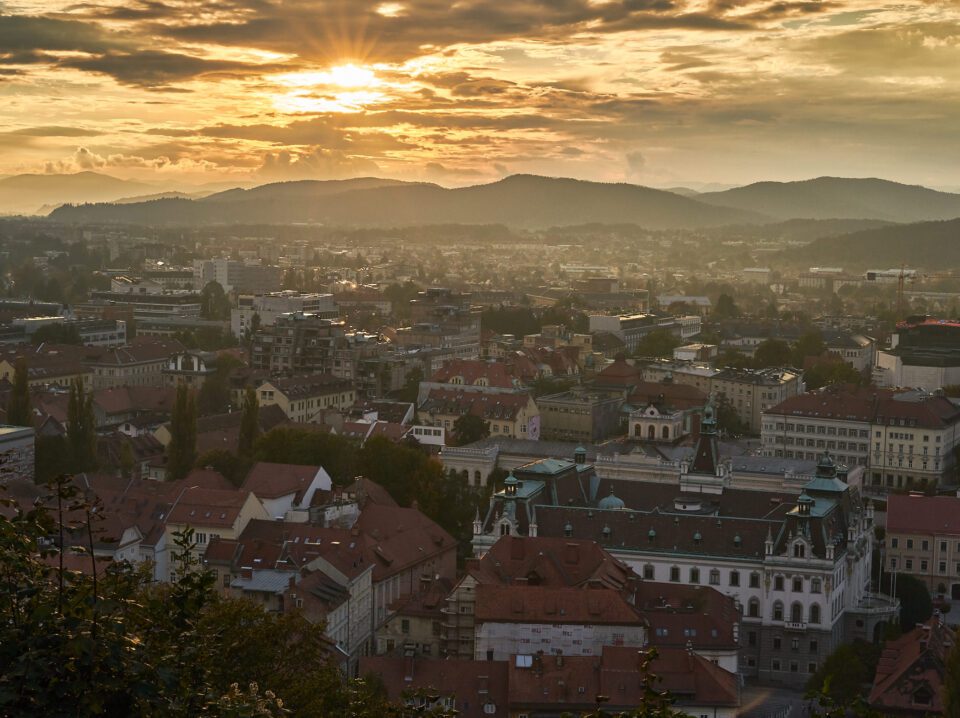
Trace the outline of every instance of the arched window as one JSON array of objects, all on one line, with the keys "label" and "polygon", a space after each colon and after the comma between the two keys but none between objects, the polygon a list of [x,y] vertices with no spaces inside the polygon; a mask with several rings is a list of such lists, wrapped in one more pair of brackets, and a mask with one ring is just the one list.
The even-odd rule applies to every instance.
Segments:
[{"label": "arched window", "polygon": [[638,423],[638,424],[635,425],[634,431],[635,437],[640,438],[642,438],[642,425]]},{"label": "arched window", "polygon": [[651,564],[646,564],[643,569],[643,575],[644,579],[649,580],[654,580],[655,576],[655,567]]},{"label": "arched window", "polygon": [[678,582],[680,579],[680,570],[678,566],[671,566],[670,571],[670,582]]},{"label": "arched window", "polygon": [[819,604],[814,604],[810,607],[809,622],[812,624],[818,625],[821,621],[821,613]]},{"label": "arched window", "polygon": [[733,587],[740,587],[740,576],[739,572],[734,570],[730,572],[729,577],[729,585]]},{"label": "arched window", "polygon": [[821,593],[821,581],[818,577],[811,580],[811,593]]},{"label": "arched window", "polygon": [[475,470],[474,473],[474,480],[475,486],[480,486],[482,477],[481,473],[479,470]]},{"label": "arched window", "polygon": [[803,591],[803,582],[802,577],[795,576],[792,581],[792,588],[793,592],[799,593]]},{"label": "arched window", "polygon": [[700,583],[700,573],[699,568],[693,567],[689,571],[689,582],[693,584],[694,583]]},{"label": "arched window", "polygon": [[651,424],[648,428],[648,439],[651,440],[655,440],[656,436],[655,427]]},{"label": "arched window", "polygon": [[720,585],[720,571],[717,569],[711,569],[709,577],[709,581],[710,585]]},{"label": "arched window", "polygon": [[664,426],[662,429],[662,438],[665,439],[669,439],[670,437],[670,430],[668,426]]},{"label": "arched window", "polygon": [[760,605],[759,601],[755,596],[749,600],[748,605],[748,616],[757,618],[760,617]]},{"label": "arched window", "polygon": [[773,620],[778,621],[783,621],[783,603],[780,601],[775,601],[773,608]]},{"label": "arched window", "polygon": [[760,588],[760,574],[757,572],[751,572],[749,579],[749,586],[752,588]]},{"label": "arched window", "polygon": [[803,606],[798,602],[794,602],[791,606],[791,622],[796,623],[803,623]]},{"label": "arched window", "polygon": [[510,526],[508,522],[504,522],[500,524],[500,536],[506,536],[510,535]]}]

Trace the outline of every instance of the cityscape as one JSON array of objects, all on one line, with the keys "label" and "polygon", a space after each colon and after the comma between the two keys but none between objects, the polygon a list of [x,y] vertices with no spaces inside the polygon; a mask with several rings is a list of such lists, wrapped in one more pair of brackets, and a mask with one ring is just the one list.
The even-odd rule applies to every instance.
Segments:
[{"label": "cityscape", "polygon": [[958,9],[948,3],[744,2],[373,2],[229,0],[45,3],[0,3],[0,321],[0,716],[623,717],[628,718],[960,717],[960,180],[955,170]]}]

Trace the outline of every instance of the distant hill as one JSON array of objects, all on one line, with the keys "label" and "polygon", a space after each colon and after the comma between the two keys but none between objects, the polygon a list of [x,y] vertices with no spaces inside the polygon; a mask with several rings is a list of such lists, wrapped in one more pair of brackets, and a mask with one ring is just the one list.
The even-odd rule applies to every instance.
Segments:
[{"label": "distant hill", "polygon": [[105,174],[87,171],[73,174],[21,174],[0,179],[0,214],[38,214],[43,208],[69,203],[102,202],[115,200],[133,195],[141,195],[154,190],[149,185],[116,178]]},{"label": "distant hill", "polygon": [[273,184],[246,190],[231,190],[197,201],[174,199],[122,205],[104,204],[62,207],[49,215],[55,220],[69,222],[116,222],[140,224],[290,223],[313,222],[342,226],[369,227],[445,224],[502,224],[514,227],[535,228],[595,222],[634,223],[650,228],[703,227],[766,221],[765,217],[749,211],[712,206],[665,191],[627,184],[611,184],[525,175],[515,175],[493,183],[452,189],[424,183],[407,183],[370,178],[329,182],[294,182]]},{"label": "distant hill", "polygon": [[960,217],[960,195],[940,192],[919,186],[906,185],[879,179],[862,179],[823,177],[799,182],[761,182],[720,192],[701,193],[695,197],[700,202],[757,213],[780,219],[879,219],[894,222],[916,222],[928,220],[942,220]]},{"label": "distant hill", "polygon": [[860,269],[897,267],[904,263],[908,266],[929,269],[939,269],[960,266],[960,219],[946,221],[926,222],[885,227],[818,239],[801,249],[787,251],[781,256],[789,262],[803,264],[836,265]]}]

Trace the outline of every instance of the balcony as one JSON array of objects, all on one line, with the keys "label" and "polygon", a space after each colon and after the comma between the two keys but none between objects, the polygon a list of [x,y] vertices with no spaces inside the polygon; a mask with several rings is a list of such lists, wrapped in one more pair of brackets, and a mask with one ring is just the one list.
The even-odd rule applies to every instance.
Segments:
[{"label": "balcony", "polygon": [[789,621],[785,623],[785,629],[793,631],[805,631],[807,628],[807,623],[800,621]]}]

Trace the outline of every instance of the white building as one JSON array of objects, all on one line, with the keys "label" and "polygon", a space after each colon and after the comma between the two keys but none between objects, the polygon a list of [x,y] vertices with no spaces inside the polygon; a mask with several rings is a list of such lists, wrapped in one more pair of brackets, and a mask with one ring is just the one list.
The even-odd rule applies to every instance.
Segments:
[{"label": "white building", "polygon": [[302,293],[287,290],[268,294],[252,295],[241,295],[238,299],[238,307],[231,310],[231,332],[239,338],[253,331],[255,315],[259,317],[259,327],[273,326],[279,315],[296,312],[315,315],[325,319],[339,319],[338,307],[334,302],[332,294]]}]

